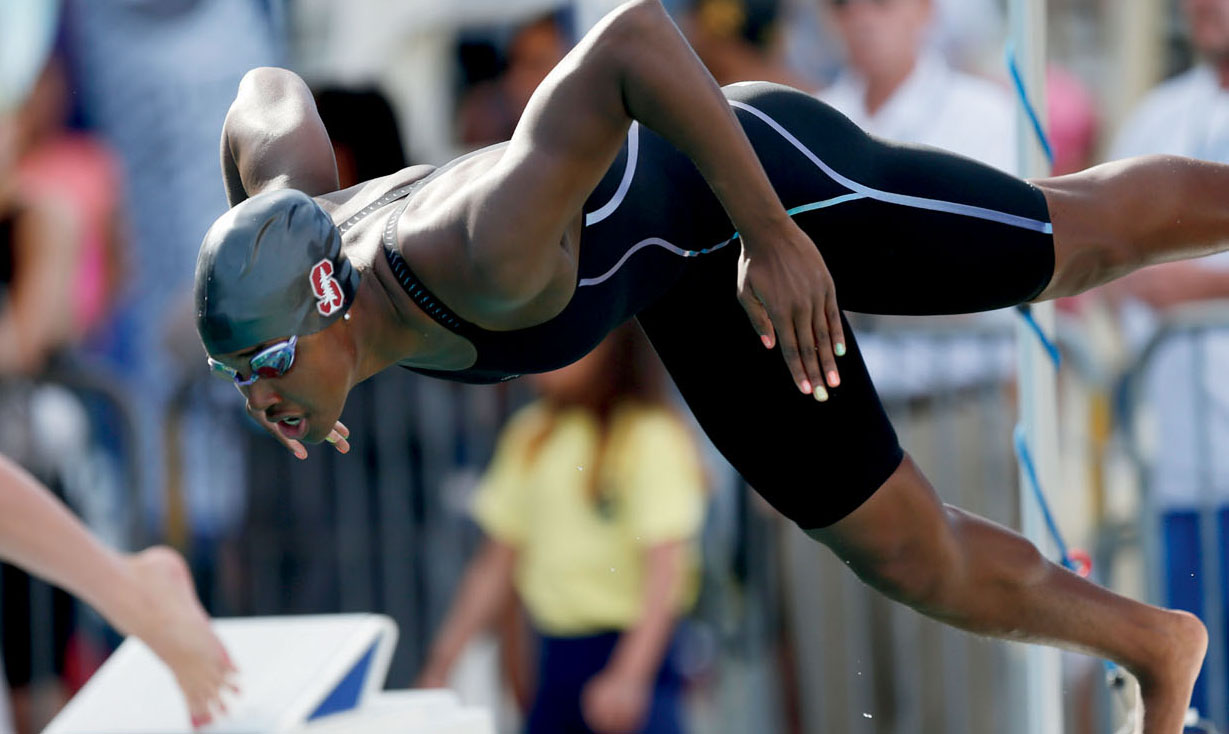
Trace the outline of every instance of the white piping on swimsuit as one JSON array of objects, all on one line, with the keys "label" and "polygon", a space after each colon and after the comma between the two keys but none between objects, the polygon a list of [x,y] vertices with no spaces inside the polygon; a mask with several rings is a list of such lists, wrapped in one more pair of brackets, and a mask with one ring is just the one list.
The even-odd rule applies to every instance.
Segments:
[{"label": "white piping on swimsuit", "polygon": [[[864,198],[868,198],[898,205],[977,218],[1052,235],[1052,223],[972,205],[887,192],[859,183],[840,174],[825,163],[786,129],[765,113],[746,103],[730,100],[729,104],[738,109],[742,109],[762,120],[789,142],[832,179],[854,193],[795,207],[787,211],[790,216]],[[627,250],[614,266],[600,276],[579,280],[578,287],[598,285],[613,276],[628,260],[632,254],[648,246],[658,246],[682,257],[692,257],[718,250],[739,238],[736,232],[731,238],[714,246],[700,250],[684,250],[658,237],[650,237],[637,243]],[[638,125],[634,122],[629,132],[628,165],[614,197],[604,206],[586,216],[585,226],[592,225],[610,216],[622,202],[630,186],[637,157],[638,141]]]},{"label": "white piping on swimsuit", "polygon": [[585,226],[590,226],[599,222],[610,216],[617,209],[624,199],[631,185],[638,157],[639,123],[633,121],[628,131],[628,151],[625,171],[618,187],[611,200],[598,209],[591,212],[586,216]]}]

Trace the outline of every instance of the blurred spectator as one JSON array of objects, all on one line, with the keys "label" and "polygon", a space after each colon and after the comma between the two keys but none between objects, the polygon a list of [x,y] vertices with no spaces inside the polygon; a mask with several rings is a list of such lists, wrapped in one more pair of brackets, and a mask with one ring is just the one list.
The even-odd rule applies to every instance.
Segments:
[{"label": "blurred spectator", "polygon": [[438,635],[419,685],[442,686],[469,639],[494,621],[514,588],[540,637],[535,692],[525,728],[530,734],[599,731],[681,732],[681,681],[672,647],[675,621],[694,604],[699,579],[694,547],[704,516],[704,479],[698,452],[688,427],[668,408],[661,371],[646,341],[631,324],[614,332],[597,350],[568,368],[533,378],[543,398],[518,413],[506,428],[476,498],[473,513],[489,538],[468,569],[452,611]]},{"label": "blurred spectator", "polygon": [[[1182,0],[1182,9],[1188,26],[1191,44],[1198,57],[1195,66],[1153,89],[1125,121],[1112,145],[1110,157],[1114,159],[1153,153],[1184,155],[1229,164],[1229,0]],[[1229,297],[1229,256],[1222,254],[1196,261],[1185,261],[1156,266],[1139,271],[1117,282],[1115,287],[1106,291],[1112,295],[1128,295],[1155,308],[1166,308],[1189,301]]]},{"label": "blurred spectator", "polygon": [[[1209,498],[1222,507],[1229,499],[1229,454],[1217,448],[1229,443],[1229,395],[1222,377],[1229,355],[1229,338],[1222,332],[1171,339],[1154,355],[1144,382],[1145,408],[1151,417],[1153,447],[1146,473],[1151,499],[1161,510],[1164,604],[1201,613],[1204,584],[1199,566],[1200,532],[1196,510]],[[1153,153],[1179,154],[1229,164],[1229,0],[1183,0],[1181,5],[1199,63],[1151,91],[1124,123],[1110,151],[1114,158]],[[1224,253],[1199,260],[1170,263],[1140,270],[1102,291],[1120,301],[1128,340],[1140,345],[1156,331],[1158,312],[1193,301],[1229,298],[1229,255]],[[1207,712],[1206,681],[1197,683],[1193,705],[1219,719],[1225,712]]]},{"label": "blurred spectator", "polygon": [[569,50],[569,43],[555,15],[546,15],[526,24],[516,30],[507,44],[506,65],[494,78],[479,81],[464,93],[459,101],[456,124],[460,143],[466,148],[477,148],[510,139],[529,98],[540,83]]},{"label": "blurred spectator", "polygon": [[926,41],[935,15],[932,0],[818,0],[826,3],[846,51],[847,69],[819,97],[839,110],[870,133],[898,141],[930,145],[957,152],[1009,172],[1016,172],[1014,107],[1009,92],[992,82],[954,70]]},{"label": "blurred spectator", "polygon": [[1100,125],[1095,102],[1085,84],[1071,72],[1054,63],[1050,63],[1047,68],[1046,87],[1048,122],[1047,129],[1054,157],[1051,171],[1053,175],[1062,175],[1084,170],[1092,165]]},{"label": "blurred spectator", "polygon": [[1195,66],[1160,85],[1148,94],[1123,125],[1112,147],[1111,156],[1115,159],[1150,153],[1167,153],[1190,156],[1218,162],[1229,162],[1229,3],[1224,0],[1182,0],[1181,6],[1188,25],[1191,43],[1199,58]]},{"label": "blurred spectator", "polygon": [[780,0],[693,0],[690,10],[683,17],[682,26],[694,50],[720,84],[752,80],[771,81],[801,88],[810,86],[802,77],[787,67],[781,59],[779,28],[783,9]]},{"label": "blurred spectator", "polygon": [[[872,134],[896,141],[934,146],[957,152],[1009,172],[1016,171],[1014,102],[1007,91],[993,82],[954,70],[927,41],[936,16],[933,0],[821,0],[845,49],[847,68],[818,96]],[[882,338],[869,328],[861,339],[864,358],[881,394],[887,397],[918,396],[937,387],[959,387],[987,379],[1008,379],[1015,366],[1008,342],[980,337],[933,339],[923,329],[905,339]],[[942,321],[1006,322],[1005,312],[969,316],[943,317]],[[878,323],[866,318],[863,327]]]},{"label": "blurred spectator", "polygon": [[0,286],[3,296],[0,300],[0,375],[30,375],[38,372],[52,352],[68,343],[72,330],[72,278],[78,255],[78,240],[70,222],[70,213],[65,202],[41,192],[27,191],[19,183],[17,165],[25,136],[22,118],[18,116],[6,120],[0,119]]},{"label": "blurred spectator", "polygon": [[395,114],[385,95],[375,88],[352,89],[340,87],[321,87],[314,92],[317,109],[331,139],[338,170],[340,188],[344,189],[362,182],[397,172],[408,165]]},{"label": "blurred spectator", "polygon": [[68,128],[71,106],[67,79],[61,57],[53,56],[46,65],[18,115],[20,158],[18,176],[21,189],[29,194],[54,199],[64,204],[66,217],[78,242],[75,260],[60,276],[70,291],[65,305],[71,308],[73,336],[88,334],[104,321],[122,278],[123,247],[119,197],[122,181],[119,163],[109,147],[94,135]]},{"label": "blurred spectator", "polygon": [[[116,171],[112,161],[98,142],[65,130],[67,96],[58,62],[31,64],[32,78],[21,87],[23,98],[6,100],[0,122],[0,448],[28,469],[56,486],[83,455],[87,423],[81,403],[64,389],[38,384],[50,359],[77,342],[79,335],[102,318],[105,308],[105,260],[110,244],[103,235],[115,210]],[[34,685],[46,688],[57,705],[66,699],[59,681],[45,677],[74,670],[82,660],[69,638],[73,621],[71,601],[61,592],[40,596],[38,604],[26,573],[6,565],[0,574],[5,675],[13,686],[13,710],[17,732],[33,731],[39,725],[32,698]],[[35,629],[50,629],[50,659],[38,654],[38,645],[47,641]]]},{"label": "blurred spectator", "polygon": [[[64,40],[70,75],[83,120],[113,145],[125,169],[123,198],[131,231],[131,255],[120,299],[117,332],[124,339],[114,351],[136,402],[139,453],[145,463],[142,493],[149,527],[186,529],[169,539],[184,549],[196,542],[202,552],[188,551],[195,573],[215,566],[209,552],[214,540],[234,528],[244,508],[243,464],[237,440],[214,403],[224,400],[238,408],[236,394],[199,390],[189,395],[182,427],[169,434],[163,430],[182,375],[199,375],[204,369],[199,346],[190,362],[177,365],[165,342],[167,328],[191,334],[170,324],[179,305],[190,300],[190,283],[200,239],[214,217],[228,208],[223,189],[218,183],[218,141],[223,119],[242,75],[253,66],[277,64],[281,45],[275,4],[242,0],[134,1],[118,3],[66,0]],[[211,585],[200,584],[207,604]]]}]

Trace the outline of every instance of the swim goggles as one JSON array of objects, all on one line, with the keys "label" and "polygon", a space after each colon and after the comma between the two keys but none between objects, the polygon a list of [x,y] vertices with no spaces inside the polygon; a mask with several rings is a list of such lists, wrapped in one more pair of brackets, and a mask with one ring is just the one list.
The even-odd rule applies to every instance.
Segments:
[{"label": "swim goggles", "polygon": [[249,361],[253,375],[245,381],[236,370],[210,357],[208,363],[215,376],[232,380],[237,387],[249,386],[261,378],[274,378],[283,376],[290,370],[294,362],[297,340],[297,336],[292,336],[287,340],[270,346],[251,357]]}]

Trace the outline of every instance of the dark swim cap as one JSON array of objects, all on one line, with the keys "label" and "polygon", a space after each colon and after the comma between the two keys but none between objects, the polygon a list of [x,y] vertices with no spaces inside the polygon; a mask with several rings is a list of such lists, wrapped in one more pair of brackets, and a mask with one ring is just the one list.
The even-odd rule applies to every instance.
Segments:
[{"label": "dark swim cap", "polygon": [[353,302],[360,275],[342,252],[340,234],[331,217],[311,198],[297,190],[283,189],[260,194],[244,201],[216,219],[202,241],[195,274],[196,325],[207,352],[215,355],[242,350],[272,339],[316,333],[343,316]]}]

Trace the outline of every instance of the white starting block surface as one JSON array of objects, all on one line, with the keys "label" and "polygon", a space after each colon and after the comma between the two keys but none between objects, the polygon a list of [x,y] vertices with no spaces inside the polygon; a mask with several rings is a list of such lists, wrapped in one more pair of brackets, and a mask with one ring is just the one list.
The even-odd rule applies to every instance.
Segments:
[{"label": "white starting block surface", "polygon": [[[447,691],[381,692],[397,636],[396,625],[389,617],[371,614],[218,619],[213,626],[240,671],[236,679],[241,693],[225,697],[229,713],[200,731],[212,734],[257,734],[274,733],[319,734],[381,734],[394,731],[405,734],[494,734],[493,724],[486,712],[460,707],[455,696]],[[128,638],[45,730],[43,734],[193,734],[184,699],[167,667],[138,639]]]}]

